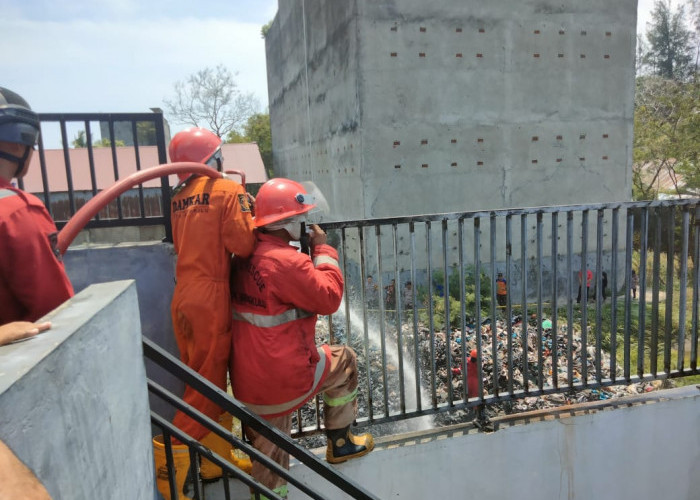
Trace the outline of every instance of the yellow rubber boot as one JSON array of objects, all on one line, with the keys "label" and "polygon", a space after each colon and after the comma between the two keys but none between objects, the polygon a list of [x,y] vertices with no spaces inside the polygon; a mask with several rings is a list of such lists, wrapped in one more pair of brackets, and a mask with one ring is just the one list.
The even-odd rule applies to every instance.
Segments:
[{"label": "yellow rubber boot", "polygon": [[[205,446],[223,458],[231,461],[232,445],[215,433],[211,432],[201,440],[201,444]],[[222,468],[202,456],[200,464],[200,477],[206,482],[215,481],[222,477]],[[221,415],[219,419],[219,425],[225,428],[227,432],[231,432],[233,416],[227,412]]]},{"label": "yellow rubber boot", "polygon": [[[252,468],[252,463],[248,455],[240,449],[234,448],[231,452],[231,462],[237,467],[248,474],[251,474]],[[239,419],[235,418],[233,420],[233,434],[240,439],[243,440],[243,432],[241,423]]]},{"label": "yellow rubber boot", "polygon": [[360,457],[366,455],[374,449],[374,441],[372,436],[368,433],[357,435],[350,433],[349,426],[341,429],[326,430],[327,438],[327,449],[326,458],[327,462],[334,464],[342,463],[350,459]]},{"label": "yellow rubber boot", "polygon": [[[184,490],[190,466],[190,457],[187,445],[180,445],[172,444],[173,462],[173,467],[175,471],[175,481],[178,493],[178,500],[191,500],[191,497],[185,494]],[[158,490],[164,498],[169,500],[171,497],[169,478],[166,460],[165,445],[163,441],[163,436],[160,435],[153,438],[153,444],[156,473],[156,482]]]}]

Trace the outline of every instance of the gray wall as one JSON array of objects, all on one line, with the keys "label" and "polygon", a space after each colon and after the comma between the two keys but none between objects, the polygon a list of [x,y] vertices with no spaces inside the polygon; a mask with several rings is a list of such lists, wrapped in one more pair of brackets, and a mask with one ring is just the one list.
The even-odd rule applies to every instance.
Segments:
[{"label": "gray wall", "polygon": [[53,323],[52,329],[36,337],[0,348],[0,406],[2,410],[0,437],[35,473],[55,500],[75,500],[103,498],[153,499],[154,475],[149,412],[136,288],[130,280],[91,286],[47,316]]},{"label": "gray wall", "polygon": [[[138,293],[140,321],[143,335],[179,358],[179,353],[173,334],[170,307],[174,286],[175,255],[171,244],[156,242],[148,243],[128,243],[120,245],[99,245],[71,247],[64,256],[65,267],[76,293],[91,284],[118,280],[131,279],[135,280]],[[177,395],[183,395],[184,385],[152,362],[147,361],[146,366],[150,377]],[[151,403],[155,411],[165,418],[170,420],[174,415],[174,410],[157,397],[151,397]]]},{"label": "gray wall", "polygon": [[[544,412],[535,412],[527,424],[501,429],[494,433],[464,434],[442,431],[432,438],[418,433],[402,443],[394,436],[379,444],[378,449],[364,457],[336,466],[339,471],[353,479],[381,499],[473,498],[482,500],[523,499],[571,500],[575,499],[696,500],[700,489],[700,392],[692,385],[688,387],[649,394],[648,403],[630,407],[621,402],[617,408],[596,412],[596,403],[585,405],[586,414],[545,420]],[[294,464],[291,473],[316,488],[329,500],[350,498],[327,483],[312,477],[304,466]],[[290,498],[298,498],[298,491],[290,486]]]},{"label": "gray wall", "polygon": [[266,38],[269,98],[276,174],[300,180],[314,180],[326,194],[335,220],[523,206],[534,206],[628,200],[630,196],[636,14],[637,0],[593,0],[588,2],[537,0],[502,2],[404,0],[400,2],[291,0],[279,3],[279,12]]}]

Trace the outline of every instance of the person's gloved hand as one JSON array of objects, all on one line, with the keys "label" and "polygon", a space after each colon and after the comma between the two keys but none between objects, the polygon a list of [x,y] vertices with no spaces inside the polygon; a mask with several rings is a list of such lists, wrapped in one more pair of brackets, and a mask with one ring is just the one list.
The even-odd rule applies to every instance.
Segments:
[{"label": "person's gloved hand", "polygon": [[308,227],[312,230],[309,236],[309,244],[311,248],[321,244],[326,244],[327,240],[326,233],[316,224],[312,224]]}]

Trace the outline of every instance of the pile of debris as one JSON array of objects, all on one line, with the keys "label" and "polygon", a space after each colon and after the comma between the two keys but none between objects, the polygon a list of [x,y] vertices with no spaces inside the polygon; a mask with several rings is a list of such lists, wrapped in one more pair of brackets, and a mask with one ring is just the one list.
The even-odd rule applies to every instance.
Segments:
[{"label": "pile of debris", "polygon": [[[410,376],[417,371],[423,388],[422,408],[449,402],[450,384],[454,403],[462,402],[464,393],[463,352],[468,355],[476,348],[480,333],[482,363],[482,384],[485,395],[494,394],[497,385],[498,394],[524,390],[526,380],[529,391],[537,391],[541,385],[544,390],[553,388],[555,376],[561,393],[525,397],[488,406],[486,412],[490,416],[531,411],[590,401],[617,398],[670,387],[673,381],[663,380],[630,384],[624,381],[622,367],[616,363],[612,374],[610,353],[596,343],[597,339],[589,334],[585,347],[578,324],[569,336],[567,325],[560,321],[555,334],[550,320],[543,320],[540,327],[534,319],[525,323],[518,317],[513,317],[509,328],[504,320],[484,320],[479,328],[467,327],[463,338],[461,330],[435,332],[432,336],[426,325],[418,324],[416,349],[413,322],[403,324],[401,330],[402,357],[398,357],[399,340],[395,324],[386,323],[384,330],[384,348],[378,338],[376,325],[372,325],[369,346],[365,347],[364,334],[352,333],[349,344],[357,351],[360,376],[358,396],[358,415],[368,417],[370,402],[374,417],[400,412],[402,404],[409,411],[416,406],[409,399],[415,399],[415,378]],[[461,411],[439,413],[434,420],[434,426],[448,425],[474,419],[474,411]],[[312,402],[300,411],[303,426],[316,426],[317,408]],[[324,317],[317,325],[317,344],[328,342],[328,320]],[[617,385],[581,389],[585,364],[588,386],[598,386],[598,377],[607,385],[613,379],[621,382]],[[345,343],[343,322],[333,323],[335,342]],[[419,370],[415,369],[415,350],[419,353]],[[404,389],[402,402],[400,386],[402,379]],[[570,378],[574,387],[568,392]],[[447,353],[448,345],[450,350],[449,367]],[[403,365],[403,378],[399,368]],[[433,400],[433,379],[435,387]]]}]

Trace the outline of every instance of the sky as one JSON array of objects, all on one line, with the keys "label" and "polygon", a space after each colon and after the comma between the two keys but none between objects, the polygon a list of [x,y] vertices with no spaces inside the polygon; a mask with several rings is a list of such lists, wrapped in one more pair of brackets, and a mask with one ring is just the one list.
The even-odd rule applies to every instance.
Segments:
[{"label": "sky", "polygon": [[[260,27],[273,19],[277,11],[277,0],[89,0],[1,0],[0,33],[0,52],[2,59],[0,85],[20,93],[38,112],[147,112],[152,107],[165,108],[164,99],[173,97],[175,83],[202,69],[222,64],[235,73],[240,89],[257,97],[262,112],[266,109],[268,100],[264,41],[260,34]],[[654,0],[639,0],[638,32],[644,32]]]}]

